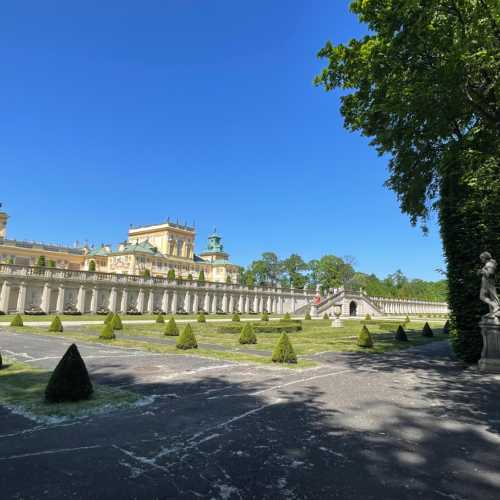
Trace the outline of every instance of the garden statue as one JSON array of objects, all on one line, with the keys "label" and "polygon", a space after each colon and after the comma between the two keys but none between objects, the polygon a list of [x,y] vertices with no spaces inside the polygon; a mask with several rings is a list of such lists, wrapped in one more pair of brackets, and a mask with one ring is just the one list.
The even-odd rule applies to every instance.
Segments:
[{"label": "garden statue", "polygon": [[483,347],[479,364],[479,369],[482,371],[500,373],[500,301],[496,289],[496,277],[497,263],[489,252],[484,252],[479,256],[483,266],[479,273],[481,277],[480,299],[489,306],[489,313],[483,316],[480,325],[483,342]]}]

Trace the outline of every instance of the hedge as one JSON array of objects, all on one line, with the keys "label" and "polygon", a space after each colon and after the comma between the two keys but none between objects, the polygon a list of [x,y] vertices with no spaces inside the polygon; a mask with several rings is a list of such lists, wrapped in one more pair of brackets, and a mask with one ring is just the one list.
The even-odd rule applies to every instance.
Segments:
[{"label": "hedge", "polygon": [[[292,333],[297,332],[302,330],[302,325],[298,323],[262,323],[261,322],[253,324],[253,328],[256,333]],[[217,333],[232,333],[236,334],[241,332],[241,326],[237,325],[226,324],[220,325],[217,329]]]}]

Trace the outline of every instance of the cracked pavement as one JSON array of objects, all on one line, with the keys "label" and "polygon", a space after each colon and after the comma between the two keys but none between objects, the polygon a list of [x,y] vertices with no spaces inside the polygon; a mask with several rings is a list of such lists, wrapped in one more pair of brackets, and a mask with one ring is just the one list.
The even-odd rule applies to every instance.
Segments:
[{"label": "cracked pavement", "polygon": [[[147,353],[139,350],[79,343],[79,348],[94,381],[121,387],[152,397],[153,403],[61,424],[37,424],[0,406],[0,489],[3,498],[128,498],[303,499],[341,498],[386,499],[497,499],[500,485],[500,377],[463,369],[451,360],[448,346],[442,342],[398,353],[367,355],[360,353],[324,353],[315,357],[322,366],[301,371],[185,356]],[[47,369],[52,369],[71,342],[58,338],[0,331],[0,350],[8,356]]]}]

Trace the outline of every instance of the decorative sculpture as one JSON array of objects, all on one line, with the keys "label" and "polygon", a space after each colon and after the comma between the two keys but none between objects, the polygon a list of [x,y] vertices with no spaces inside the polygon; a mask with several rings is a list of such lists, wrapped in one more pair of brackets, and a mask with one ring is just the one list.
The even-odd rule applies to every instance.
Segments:
[{"label": "decorative sculpture", "polygon": [[483,316],[480,325],[483,342],[483,347],[479,364],[479,369],[484,372],[489,372],[500,373],[500,300],[497,293],[496,286],[496,277],[497,263],[489,252],[484,252],[479,256],[483,266],[478,274],[481,276],[480,300],[487,304],[489,308],[489,312]]}]

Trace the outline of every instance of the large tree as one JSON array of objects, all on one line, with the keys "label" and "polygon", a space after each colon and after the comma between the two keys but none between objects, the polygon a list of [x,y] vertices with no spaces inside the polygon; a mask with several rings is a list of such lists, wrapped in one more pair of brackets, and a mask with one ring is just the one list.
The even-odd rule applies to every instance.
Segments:
[{"label": "large tree", "polygon": [[388,186],[397,193],[402,211],[409,215],[413,224],[420,221],[424,229],[431,210],[438,208],[445,255],[448,266],[449,296],[456,351],[465,361],[476,361],[480,355],[481,339],[477,325],[483,309],[477,298],[478,279],[475,274],[480,251],[488,250],[500,257],[500,135],[500,5],[498,0],[354,0],[350,8],[370,30],[364,38],[351,40],[348,45],[327,43],[319,53],[320,57],[328,59],[328,65],[315,80],[328,91],[336,88],[343,90],[341,110],[347,129],[367,135],[380,155],[390,155]]},{"label": "large tree", "polygon": [[344,284],[351,279],[354,274],[354,270],[352,266],[344,261],[343,259],[334,255],[325,255],[318,260],[316,259],[309,262],[308,265],[310,272],[309,280],[314,284],[319,284],[324,291],[331,288],[337,288]]},{"label": "large tree", "polygon": [[263,252],[261,259],[251,262],[250,269],[255,277],[257,282],[261,284],[266,283],[277,283],[282,273],[282,265],[277,255],[273,252]]},{"label": "large tree", "polygon": [[292,254],[287,258],[282,261],[283,270],[285,275],[288,279],[289,285],[294,288],[303,288],[307,283],[307,277],[304,273],[308,268],[307,264],[304,261],[300,256],[296,254]]}]

